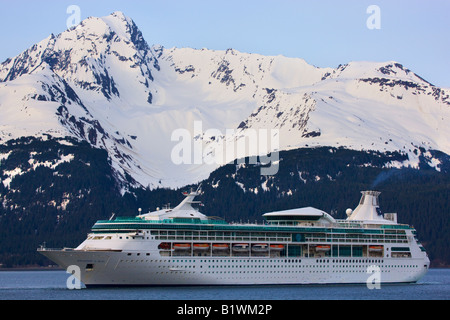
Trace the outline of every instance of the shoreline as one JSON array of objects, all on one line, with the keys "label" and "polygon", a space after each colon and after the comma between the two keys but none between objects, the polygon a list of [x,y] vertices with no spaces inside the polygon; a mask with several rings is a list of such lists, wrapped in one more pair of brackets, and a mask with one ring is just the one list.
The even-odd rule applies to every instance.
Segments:
[{"label": "shoreline", "polygon": [[49,266],[45,267],[35,266],[24,266],[22,267],[16,267],[4,268],[0,268],[0,272],[9,271],[64,271],[66,270],[58,266]]},{"label": "shoreline", "polygon": [[[56,265],[52,266],[48,266],[46,267],[40,266],[28,266],[18,267],[4,268],[0,268],[0,272],[11,271],[64,271],[66,270]],[[430,269],[450,269],[450,266],[445,265],[443,266],[430,266],[429,270]]]}]

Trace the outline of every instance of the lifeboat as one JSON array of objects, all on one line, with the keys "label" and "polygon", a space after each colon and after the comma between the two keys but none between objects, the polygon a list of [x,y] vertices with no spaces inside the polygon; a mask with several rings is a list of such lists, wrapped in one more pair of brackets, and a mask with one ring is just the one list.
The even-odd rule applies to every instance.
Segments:
[{"label": "lifeboat", "polygon": [[229,249],[229,245],[227,244],[213,244],[213,250],[227,250]]},{"label": "lifeboat", "polygon": [[211,247],[210,246],[209,244],[197,244],[197,243],[193,245],[193,249],[196,250],[203,250],[201,251],[207,250]]},{"label": "lifeboat", "polygon": [[254,244],[252,247],[252,252],[267,252],[268,250],[268,245],[266,244]]},{"label": "lifeboat", "polygon": [[382,252],[383,250],[383,246],[369,246],[369,251],[376,252]]},{"label": "lifeboat", "polygon": [[161,243],[158,247],[158,249],[163,250],[170,250],[171,248],[171,244],[166,242]]},{"label": "lifeboat", "polygon": [[331,246],[329,245],[317,245],[315,249],[318,252],[327,252],[331,250]]},{"label": "lifeboat", "polygon": [[172,245],[175,250],[189,250],[191,247],[191,245],[187,243],[176,243]]},{"label": "lifeboat", "polygon": [[249,245],[247,244],[234,244],[233,247],[233,251],[238,252],[248,252],[249,248]]},{"label": "lifeboat", "polygon": [[278,244],[271,244],[270,246],[270,250],[273,251],[282,251],[284,249],[284,245]]}]

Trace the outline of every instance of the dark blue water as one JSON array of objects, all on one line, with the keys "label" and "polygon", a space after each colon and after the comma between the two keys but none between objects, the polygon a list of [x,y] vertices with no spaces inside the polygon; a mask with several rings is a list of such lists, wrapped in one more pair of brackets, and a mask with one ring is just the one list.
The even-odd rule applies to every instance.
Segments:
[{"label": "dark blue water", "polygon": [[8,271],[0,272],[0,300],[320,300],[448,300],[450,296],[450,269],[431,269],[423,279],[416,284],[390,285],[382,285],[379,290],[370,290],[364,285],[303,286],[256,286],[208,287],[204,286],[198,287],[153,287],[131,288],[102,288],[74,290],[67,289],[66,284],[69,274],[63,271]]}]

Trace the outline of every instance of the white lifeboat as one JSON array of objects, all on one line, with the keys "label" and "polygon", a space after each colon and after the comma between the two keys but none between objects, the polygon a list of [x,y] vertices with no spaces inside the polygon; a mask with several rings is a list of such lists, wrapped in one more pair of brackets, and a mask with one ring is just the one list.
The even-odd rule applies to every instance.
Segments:
[{"label": "white lifeboat", "polygon": [[268,250],[268,245],[266,244],[255,244],[253,245],[252,246],[252,252],[267,252]]},{"label": "white lifeboat", "polygon": [[245,244],[239,243],[241,244],[234,244],[233,247],[233,251],[236,252],[248,252],[249,250],[249,244]]}]

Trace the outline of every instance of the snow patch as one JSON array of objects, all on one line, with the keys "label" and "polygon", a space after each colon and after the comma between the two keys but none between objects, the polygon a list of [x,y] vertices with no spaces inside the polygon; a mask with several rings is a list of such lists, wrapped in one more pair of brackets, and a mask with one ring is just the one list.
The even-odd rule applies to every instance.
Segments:
[{"label": "snow patch", "polygon": [[244,184],[237,181],[235,181],[236,185],[238,185],[244,192],[245,194],[246,190]]},{"label": "snow patch", "polygon": [[74,159],[74,155],[72,154],[65,155],[61,155],[60,159],[54,161],[50,161],[40,162],[33,158],[33,156],[37,155],[37,152],[30,152],[30,158],[27,163],[31,166],[29,169],[24,171],[19,167],[12,170],[2,172],[6,177],[2,182],[5,188],[9,188],[12,181],[15,177],[19,175],[19,176],[31,171],[32,170],[36,170],[37,167],[43,166],[49,168],[53,170],[61,164],[63,163],[70,162]]},{"label": "snow patch", "polygon": [[18,174],[19,176],[25,173],[26,172],[23,172],[21,168],[15,168],[14,170],[6,171],[4,171],[4,175],[8,176],[7,177],[5,180],[4,178],[2,182],[5,188],[9,188],[12,181]]},{"label": "snow patch", "polygon": [[11,150],[10,152],[6,153],[0,153],[0,164],[1,162],[1,161],[6,160],[7,160],[9,156],[12,152]]},{"label": "snow patch", "polygon": [[59,160],[55,161],[51,161],[39,162],[35,159],[33,158],[29,159],[28,163],[29,163],[33,170],[36,170],[37,167],[42,166],[47,167],[54,170],[57,167],[61,164],[66,162],[70,162],[74,159],[74,155],[72,154],[68,154],[70,155],[62,155]]}]

